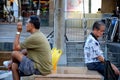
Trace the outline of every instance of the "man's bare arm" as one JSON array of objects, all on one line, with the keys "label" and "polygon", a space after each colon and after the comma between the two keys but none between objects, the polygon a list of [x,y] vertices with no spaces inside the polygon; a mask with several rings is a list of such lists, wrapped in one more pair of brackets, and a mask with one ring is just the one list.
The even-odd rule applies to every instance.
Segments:
[{"label": "man's bare arm", "polygon": [[19,38],[20,40],[20,34],[22,30],[22,23],[20,22],[18,22],[17,26],[17,30],[15,40],[13,46],[13,50],[15,51],[19,51],[20,49],[20,43]]}]

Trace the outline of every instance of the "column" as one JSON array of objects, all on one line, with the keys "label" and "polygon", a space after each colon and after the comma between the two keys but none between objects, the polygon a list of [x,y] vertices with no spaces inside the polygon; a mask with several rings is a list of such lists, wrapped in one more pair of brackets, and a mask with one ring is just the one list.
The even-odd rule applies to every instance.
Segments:
[{"label": "column", "polygon": [[54,8],[54,47],[58,47],[57,48],[62,50],[63,52],[63,53],[60,59],[59,64],[62,65],[66,65],[67,64],[66,55],[65,51],[66,53],[65,48],[65,36],[64,38],[65,32],[65,0],[54,0],[55,7]]}]

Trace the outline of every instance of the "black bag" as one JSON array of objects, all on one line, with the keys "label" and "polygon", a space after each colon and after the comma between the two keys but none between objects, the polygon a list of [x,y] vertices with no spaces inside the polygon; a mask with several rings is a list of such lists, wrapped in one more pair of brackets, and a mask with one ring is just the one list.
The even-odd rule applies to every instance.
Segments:
[{"label": "black bag", "polygon": [[112,68],[110,61],[105,61],[104,64],[105,64],[105,68],[104,73],[105,73],[104,78],[104,80],[118,80],[119,76],[117,76]]}]

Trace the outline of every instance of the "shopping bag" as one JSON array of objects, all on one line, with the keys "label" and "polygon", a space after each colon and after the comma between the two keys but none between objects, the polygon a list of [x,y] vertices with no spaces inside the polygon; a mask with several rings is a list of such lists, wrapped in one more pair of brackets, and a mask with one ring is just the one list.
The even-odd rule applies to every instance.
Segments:
[{"label": "shopping bag", "polygon": [[117,76],[112,68],[110,61],[105,61],[104,64],[105,64],[105,68],[104,73],[105,71],[104,80],[118,80],[118,77],[120,76]]},{"label": "shopping bag", "polygon": [[56,73],[57,69],[57,65],[59,60],[62,53],[62,50],[55,48],[54,47],[51,51],[52,57],[52,61],[53,73]]}]

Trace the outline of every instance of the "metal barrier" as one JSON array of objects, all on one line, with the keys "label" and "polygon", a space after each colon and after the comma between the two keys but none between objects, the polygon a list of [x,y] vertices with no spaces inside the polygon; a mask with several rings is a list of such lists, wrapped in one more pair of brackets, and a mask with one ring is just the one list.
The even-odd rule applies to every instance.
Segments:
[{"label": "metal barrier", "polygon": [[68,40],[67,42],[66,40],[66,49],[67,53],[66,51],[67,59],[67,65],[70,66],[85,66],[84,61],[84,54],[83,50],[84,42],[87,36],[91,31],[92,25],[96,20],[101,20],[97,18],[94,19],[92,18],[90,19],[70,19],[66,20],[65,25],[65,35],[67,36]]},{"label": "metal barrier", "polygon": [[[83,50],[84,42],[86,39],[86,38],[88,35],[92,30],[92,26],[95,21],[100,20],[104,21],[106,25],[106,28],[105,33],[101,39],[100,37],[100,42],[103,42],[101,44],[102,48],[102,49],[105,54],[104,54],[107,60],[108,58],[109,60],[109,57],[107,53],[110,52],[107,49],[108,37],[109,29],[111,25],[111,21],[109,24],[109,20],[111,20],[112,22],[113,18],[85,18],[83,19],[70,19],[66,20],[65,25],[65,34],[67,37],[68,41],[66,41],[66,49],[67,61],[67,65],[70,66],[85,66],[84,61],[84,55]],[[115,33],[117,30],[116,26],[118,26],[117,23],[119,23],[119,20],[117,19],[118,22],[116,23],[114,27],[116,28],[113,30],[111,35],[114,34],[112,37],[111,43],[113,41],[113,37],[115,37]],[[120,37],[120,33],[119,35],[118,37]],[[103,43],[104,41],[104,44],[102,44]],[[120,39],[120,38],[117,38],[119,39]]]},{"label": "metal barrier", "polygon": [[69,41],[84,41],[86,36],[90,33],[92,29],[91,30],[93,23],[97,20],[102,20],[99,18],[87,18],[83,19],[70,19],[66,20],[65,25],[66,23],[65,28],[66,28],[65,32],[67,33],[65,33]]}]

